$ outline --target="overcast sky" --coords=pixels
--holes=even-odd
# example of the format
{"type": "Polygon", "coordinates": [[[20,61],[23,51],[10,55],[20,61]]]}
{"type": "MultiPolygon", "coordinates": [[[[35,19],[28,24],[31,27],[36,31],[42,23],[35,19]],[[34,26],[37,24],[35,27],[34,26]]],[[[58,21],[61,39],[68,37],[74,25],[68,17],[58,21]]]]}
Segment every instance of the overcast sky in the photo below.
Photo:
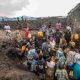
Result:
{"type": "Polygon", "coordinates": [[[80,0],[0,0],[0,16],[4,16],[11,17],[19,16],[23,15],[36,17],[40,17],[55,16],[67,16],[67,13],[73,8],[80,2],[80,0]]]}

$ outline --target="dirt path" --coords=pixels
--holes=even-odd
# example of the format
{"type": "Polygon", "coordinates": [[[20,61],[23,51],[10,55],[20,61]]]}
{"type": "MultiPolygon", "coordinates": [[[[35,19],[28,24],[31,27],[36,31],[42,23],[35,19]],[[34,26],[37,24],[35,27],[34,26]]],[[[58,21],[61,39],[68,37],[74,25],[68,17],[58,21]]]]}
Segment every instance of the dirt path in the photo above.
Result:
{"type": "MultiPolygon", "coordinates": [[[[38,80],[38,77],[34,74],[32,73],[19,68],[15,65],[17,65],[16,62],[15,62],[11,60],[6,56],[6,52],[8,51],[9,47],[5,48],[7,49],[0,49],[0,80],[38,80]]],[[[0,41],[1,43],[4,39],[5,41],[5,33],[4,32],[0,30],[0,41]]],[[[21,66],[21,65],[20,64],[20,66],[21,66]]]]}

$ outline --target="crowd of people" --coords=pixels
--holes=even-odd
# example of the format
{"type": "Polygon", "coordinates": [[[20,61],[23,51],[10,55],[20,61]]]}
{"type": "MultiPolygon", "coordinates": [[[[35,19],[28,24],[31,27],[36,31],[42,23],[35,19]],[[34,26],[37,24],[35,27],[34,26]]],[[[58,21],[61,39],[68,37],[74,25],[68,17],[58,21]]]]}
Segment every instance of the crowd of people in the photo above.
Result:
{"type": "MultiPolygon", "coordinates": [[[[48,26],[44,25],[43,25],[41,29],[33,35],[30,31],[28,27],[23,29],[24,33],[24,38],[22,37],[20,32],[18,28],[16,30],[16,38],[14,50],[11,51],[13,52],[9,52],[10,54],[13,53],[13,55],[15,58],[17,62],[22,63],[25,65],[28,70],[38,75],[40,79],[41,80],[80,80],[80,50],[79,52],[80,48],[80,34],[75,33],[75,34],[72,33],[71,28],[72,27],[67,26],[65,30],[65,32],[61,31],[61,23],[57,23],[55,29],[52,28],[50,24],[48,26]]],[[[6,30],[6,27],[5,28],[6,30]]]]}

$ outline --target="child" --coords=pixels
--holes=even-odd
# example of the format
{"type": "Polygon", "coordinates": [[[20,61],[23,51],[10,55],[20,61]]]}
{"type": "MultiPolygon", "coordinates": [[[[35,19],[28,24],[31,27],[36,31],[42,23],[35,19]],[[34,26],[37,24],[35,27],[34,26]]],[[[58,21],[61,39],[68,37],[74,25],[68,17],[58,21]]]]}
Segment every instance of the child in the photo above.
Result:
{"type": "Polygon", "coordinates": [[[18,54],[19,60],[21,61],[25,60],[25,54],[27,50],[28,52],[28,48],[26,48],[26,44],[25,41],[22,45],[21,49],[17,50],[19,51],[18,54]]]}
{"type": "Polygon", "coordinates": [[[55,75],[57,78],[57,80],[69,80],[68,77],[67,71],[65,70],[63,66],[65,65],[59,65],[59,69],[57,69],[55,75]]]}
{"type": "Polygon", "coordinates": [[[56,53],[56,58],[58,62],[59,58],[63,57],[64,55],[63,50],[60,48],[59,48],[56,53]]]}
{"type": "Polygon", "coordinates": [[[37,62],[34,58],[31,63],[31,70],[32,72],[36,72],[36,68],[37,62]]]}
{"type": "Polygon", "coordinates": [[[45,80],[45,63],[43,57],[44,56],[39,56],[39,59],[37,65],[37,69],[40,79],[41,80],[45,80]]]}
{"type": "Polygon", "coordinates": [[[55,36],[56,41],[56,45],[59,45],[60,44],[60,40],[62,36],[62,33],[60,31],[56,31],[55,36]]]}

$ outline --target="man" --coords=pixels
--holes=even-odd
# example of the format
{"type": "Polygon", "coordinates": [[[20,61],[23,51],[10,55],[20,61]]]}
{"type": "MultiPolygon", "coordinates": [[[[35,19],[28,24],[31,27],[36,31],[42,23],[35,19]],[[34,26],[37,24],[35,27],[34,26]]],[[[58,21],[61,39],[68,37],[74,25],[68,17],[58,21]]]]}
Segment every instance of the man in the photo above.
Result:
{"type": "Polygon", "coordinates": [[[56,31],[61,29],[61,24],[59,19],[58,23],[56,23],[56,31]]]}
{"type": "Polygon", "coordinates": [[[47,36],[47,39],[50,35],[54,35],[55,31],[51,26],[51,23],[49,23],[48,28],[46,30],[47,34],[46,32],[47,36]]]}
{"type": "Polygon", "coordinates": [[[64,65],[59,65],[59,69],[57,69],[55,75],[57,78],[57,80],[69,80],[68,77],[68,75],[66,69],[64,69],[64,65]]]}
{"type": "Polygon", "coordinates": [[[42,45],[43,53],[44,58],[46,59],[47,56],[50,56],[49,51],[50,45],[50,41],[49,40],[45,41],[42,45]]]}
{"type": "Polygon", "coordinates": [[[12,37],[10,27],[7,23],[4,27],[4,29],[6,33],[7,40],[12,40],[12,37]]]}
{"type": "Polygon", "coordinates": [[[59,47],[61,36],[62,38],[62,33],[60,31],[56,31],[55,36],[56,41],[56,45],[58,45],[59,47]]]}
{"type": "Polygon", "coordinates": [[[67,31],[66,31],[64,36],[67,43],[67,46],[69,46],[69,41],[70,43],[72,35],[71,32],[71,27],[67,26],[66,30],[67,28],[67,31]]]}
{"type": "Polygon", "coordinates": [[[39,30],[43,32],[43,33],[45,37],[46,28],[47,28],[45,24],[43,24],[41,29],[39,30]]]}
{"type": "Polygon", "coordinates": [[[66,48],[65,52],[66,54],[66,62],[64,63],[68,66],[66,68],[69,75],[69,78],[72,78],[73,74],[71,73],[73,73],[72,69],[73,71],[74,60],[74,56],[75,58],[76,52],[75,51],[71,51],[70,48],[66,48]]]}
{"type": "Polygon", "coordinates": [[[28,39],[28,36],[30,32],[29,29],[29,27],[26,27],[22,30],[24,31],[24,35],[25,39],[28,39]]]}

